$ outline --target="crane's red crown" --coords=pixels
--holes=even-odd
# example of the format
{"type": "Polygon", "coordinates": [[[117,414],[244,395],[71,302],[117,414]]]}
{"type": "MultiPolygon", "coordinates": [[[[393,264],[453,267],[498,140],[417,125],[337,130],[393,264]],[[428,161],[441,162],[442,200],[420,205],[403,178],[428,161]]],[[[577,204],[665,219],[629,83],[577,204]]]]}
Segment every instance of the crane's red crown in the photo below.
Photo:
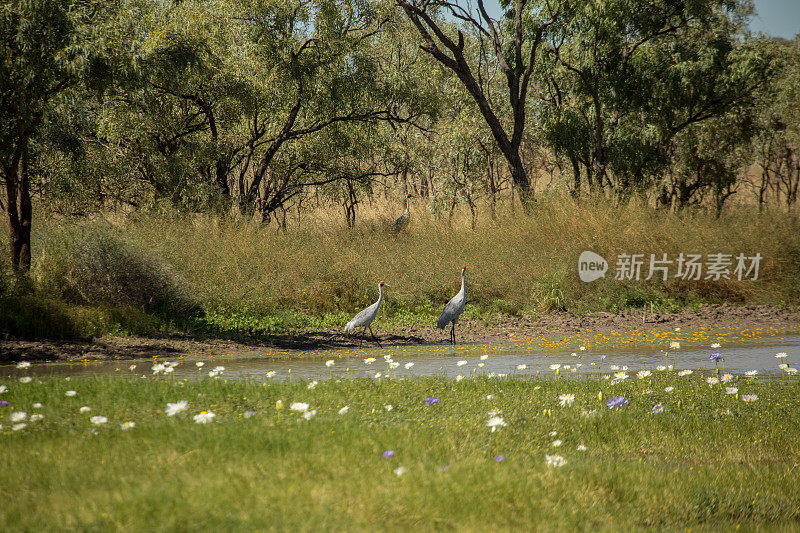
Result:
{"type": "Polygon", "coordinates": [[[384,281],[380,281],[379,284],[381,286],[383,286],[385,284],[384,281]]]}
{"type": "Polygon", "coordinates": [[[466,270],[466,268],[468,267],[464,266],[463,265],[462,270],[466,270]]]}

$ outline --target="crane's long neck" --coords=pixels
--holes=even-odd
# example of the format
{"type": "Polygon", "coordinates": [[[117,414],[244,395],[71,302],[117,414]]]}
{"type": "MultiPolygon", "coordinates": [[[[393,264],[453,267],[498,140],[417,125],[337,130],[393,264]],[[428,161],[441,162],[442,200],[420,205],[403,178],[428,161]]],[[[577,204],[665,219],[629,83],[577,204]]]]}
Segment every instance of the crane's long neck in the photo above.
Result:
{"type": "Polygon", "coordinates": [[[465,270],[462,270],[461,276],[462,280],[461,279],[462,282],[460,292],[461,294],[466,295],[465,270]]]}
{"type": "Polygon", "coordinates": [[[376,303],[379,306],[382,300],[382,287],[379,283],[378,289],[379,287],[379,297],[376,303]]]}
{"type": "Polygon", "coordinates": [[[406,200],[406,213],[409,213],[410,205],[410,197],[407,197],[406,200]]]}

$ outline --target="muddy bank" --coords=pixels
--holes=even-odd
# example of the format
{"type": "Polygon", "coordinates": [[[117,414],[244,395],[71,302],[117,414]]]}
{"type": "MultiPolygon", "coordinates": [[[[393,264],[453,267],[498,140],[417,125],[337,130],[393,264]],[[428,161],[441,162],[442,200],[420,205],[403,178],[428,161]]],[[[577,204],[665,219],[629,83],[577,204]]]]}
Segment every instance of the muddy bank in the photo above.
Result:
{"type": "MultiPolygon", "coordinates": [[[[533,337],[616,332],[632,332],[645,330],[678,328],[688,331],[706,327],[732,327],[746,329],[800,327],[800,311],[770,306],[736,306],[723,304],[719,305],[704,305],[698,310],[687,309],[678,313],[643,315],[642,310],[628,310],[618,313],[599,313],[582,316],[566,313],[553,314],[537,317],[497,317],[488,324],[481,320],[461,320],[456,329],[458,342],[496,342],[533,337]]],[[[338,331],[316,331],[291,334],[281,334],[249,340],[229,340],[206,338],[172,337],[168,338],[108,337],[83,341],[30,341],[10,340],[0,341],[0,362],[27,360],[41,361],[196,356],[227,354],[246,354],[269,350],[315,350],[355,348],[359,346],[359,338],[347,336],[338,331]]],[[[387,331],[382,329],[378,320],[373,328],[382,345],[410,345],[447,343],[449,332],[429,327],[400,327],[387,331]]],[[[365,345],[375,346],[374,342],[368,336],[365,345]]]]}

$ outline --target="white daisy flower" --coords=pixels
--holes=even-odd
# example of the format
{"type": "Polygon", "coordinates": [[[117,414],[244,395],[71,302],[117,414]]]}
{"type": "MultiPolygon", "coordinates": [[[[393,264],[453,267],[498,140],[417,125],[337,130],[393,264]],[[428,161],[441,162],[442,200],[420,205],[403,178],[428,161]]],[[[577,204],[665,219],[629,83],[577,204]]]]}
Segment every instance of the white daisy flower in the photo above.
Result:
{"type": "Polygon", "coordinates": [[[212,412],[208,411],[202,411],[198,414],[193,416],[194,421],[199,424],[206,424],[210,422],[214,419],[216,415],[212,412]]]}
{"type": "Polygon", "coordinates": [[[309,404],[304,402],[295,402],[290,405],[290,410],[295,411],[299,411],[304,412],[308,410],[309,408],[309,404]]]}
{"type": "Polygon", "coordinates": [[[173,403],[168,403],[165,412],[166,416],[173,416],[187,409],[188,407],[188,401],[183,400],[173,403]]]}
{"type": "Polygon", "coordinates": [[[560,404],[562,407],[566,406],[570,406],[574,403],[575,395],[573,394],[562,394],[558,396],[560,404]]]}
{"type": "Polygon", "coordinates": [[[494,416],[490,418],[487,423],[487,426],[490,427],[492,432],[494,432],[498,429],[507,425],[504,421],[502,417],[494,416]]]}

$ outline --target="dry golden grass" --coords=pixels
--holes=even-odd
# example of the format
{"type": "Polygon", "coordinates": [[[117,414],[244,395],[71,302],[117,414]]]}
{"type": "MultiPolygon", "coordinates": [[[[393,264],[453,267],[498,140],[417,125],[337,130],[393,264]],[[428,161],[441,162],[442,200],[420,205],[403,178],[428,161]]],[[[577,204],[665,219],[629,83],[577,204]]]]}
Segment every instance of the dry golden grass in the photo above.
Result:
{"type": "MultiPolygon", "coordinates": [[[[286,230],[232,217],[200,215],[170,217],[139,214],[131,217],[107,216],[97,221],[45,219],[35,220],[33,278],[40,294],[55,300],[76,301],[69,274],[88,235],[106,232],[125,243],[125,250],[142,250],[142,256],[158,258],[187,286],[213,324],[224,329],[253,330],[300,326],[321,317],[320,327],[338,327],[346,323],[346,316],[375,300],[380,279],[386,282],[384,313],[400,319],[434,315],[459,288],[461,265],[467,265],[468,315],[541,313],[561,309],[582,312],[638,307],[651,302],[665,311],[700,302],[765,303],[794,305],[800,295],[800,223],[796,214],[740,208],[717,218],[697,211],[673,214],[634,204],[619,206],[599,201],[578,203],[565,196],[542,196],[527,214],[518,206],[498,205],[498,219],[492,220],[487,210],[481,208],[474,230],[470,211],[462,206],[451,218],[447,212],[435,214],[427,199],[415,199],[408,228],[397,235],[389,231],[390,223],[404,210],[402,203],[385,200],[360,207],[355,228],[347,228],[341,207],[321,208],[288,217],[286,230]],[[673,260],[681,253],[763,255],[759,281],[683,281],[678,279],[622,282],[614,279],[616,256],[621,253],[666,254],[673,260]],[[587,285],[578,279],[577,259],[583,250],[592,250],[609,260],[607,277],[587,285]]],[[[106,317],[95,321],[104,324],[117,319],[106,317]]],[[[145,317],[136,317],[135,323],[146,323],[145,317]]]]}
{"type": "Polygon", "coordinates": [[[446,213],[436,218],[421,200],[412,205],[411,224],[402,234],[391,234],[386,228],[403,207],[386,203],[362,208],[355,228],[347,228],[340,208],[319,209],[291,222],[285,230],[197,215],[190,224],[148,218],[125,226],[126,234],[148,248],[157,250],[200,290],[205,299],[234,306],[244,302],[256,305],[287,306],[314,313],[338,310],[352,310],[374,299],[378,280],[388,282],[387,303],[408,306],[444,303],[459,287],[459,266],[467,265],[469,299],[482,306],[534,311],[551,307],[553,295],[560,292],[570,306],[598,307],[598,300],[629,291],[649,294],[651,298],[730,300],[738,302],[777,301],[794,296],[800,241],[797,217],[778,214],[761,215],[745,209],[718,219],[702,214],[673,215],[644,207],[579,204],[565,198],[541,199],[528,214],[502,207],[503,216],[494,222],[483,212],[474,231],[468,209],[462,209],[449,221],[446,213]],[[608,259],[612,271],[617,253],[668,253],[672,259],[679,253],[761,253],[764,258],[759,282],[622,282],[613,280],[613,271],[605,279],[589,285],[578,281],[576,260],[582,250],[593,250],[608,259]]]}

